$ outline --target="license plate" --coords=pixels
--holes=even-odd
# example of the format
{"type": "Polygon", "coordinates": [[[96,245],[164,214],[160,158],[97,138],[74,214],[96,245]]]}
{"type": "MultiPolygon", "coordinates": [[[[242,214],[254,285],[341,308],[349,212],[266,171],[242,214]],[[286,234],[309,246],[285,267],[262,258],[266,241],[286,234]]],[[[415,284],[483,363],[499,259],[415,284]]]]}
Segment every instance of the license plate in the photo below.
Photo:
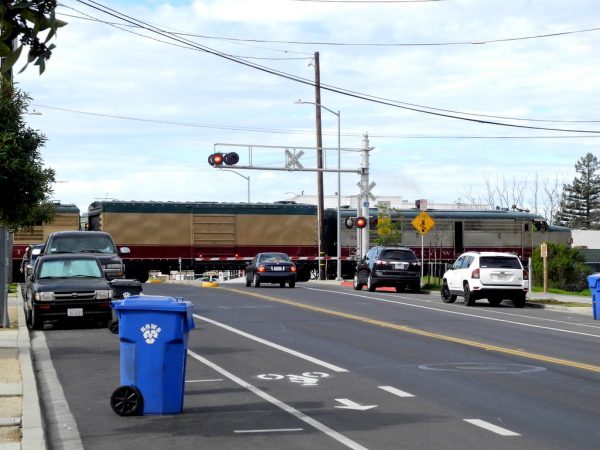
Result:
{"type": "Polygon", "coordinates": [[[395,263],[394,266],[395,269],[399,269],[403,270],[406,269],[407,265],[406,263],[395,263]]]}
{"type": "Polygon", "coordinates": [[[83,316],[83,308],[68,308],[67,311],[67,315],[70,317],[79,317],[83,316]]]}
{"type": "Polygon", "coordinates": [[[275,266],[271,268],[273,269],[271,270],[276,271],[284,271],[284,267],[280,266],[275,266]]]}

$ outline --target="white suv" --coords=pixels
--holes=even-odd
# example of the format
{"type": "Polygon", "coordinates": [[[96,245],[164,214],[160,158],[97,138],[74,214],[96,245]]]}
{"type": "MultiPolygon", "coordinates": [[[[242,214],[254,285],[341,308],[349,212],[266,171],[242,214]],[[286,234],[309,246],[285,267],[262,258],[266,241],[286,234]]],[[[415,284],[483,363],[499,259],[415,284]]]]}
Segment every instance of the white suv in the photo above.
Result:
{"type": "Polygon", "coordinates": [[[505,299],[511,300],[516,308],[522,308],[525,303],[525,298],[529,288],[529,280],[528,273],[523,267],[518,257],[512,253],[492,252],[468,252],[461,255],[449,270],[444,273],[441,290],[441,298],[446,303],[453,303],[458,296],[463,296],[465,306],[473,306],[477,299],[487,299],[491,305],[497,306],[505,299]]]}

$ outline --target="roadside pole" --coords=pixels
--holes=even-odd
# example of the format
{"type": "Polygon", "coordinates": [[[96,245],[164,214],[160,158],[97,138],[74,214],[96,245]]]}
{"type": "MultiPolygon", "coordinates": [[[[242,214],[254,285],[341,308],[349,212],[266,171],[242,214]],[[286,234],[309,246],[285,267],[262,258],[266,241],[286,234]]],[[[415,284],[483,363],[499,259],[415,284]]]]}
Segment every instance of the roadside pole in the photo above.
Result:
{"type": "Polygon", "coordinates": [[[10,254],[9,250],[10,246],[10,235],[4,227],[0,227],[0,326],[7,329],[10,325],[8,314],[8,274],[10,259],[10,254]]]}

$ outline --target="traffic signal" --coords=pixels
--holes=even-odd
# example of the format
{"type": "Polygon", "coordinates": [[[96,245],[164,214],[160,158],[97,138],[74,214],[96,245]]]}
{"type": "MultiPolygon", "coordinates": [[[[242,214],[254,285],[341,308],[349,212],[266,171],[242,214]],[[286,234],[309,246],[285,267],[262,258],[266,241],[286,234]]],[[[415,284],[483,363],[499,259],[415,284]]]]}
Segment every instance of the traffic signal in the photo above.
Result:
{"type": "Polygon", "coordinates": [[[239,156],[236,152],[224,153],[217,152],[212,154],[208,158],[208,162],[211,166],[215,167],[224,165],[236,165],[239,161],[239,156]]]}
{"type": "Polygon", "coordinates": [[[361,216],[360,216],[356,218],[356,226],[358,229],[362,229],[366,227],[368,223],[366,218],[361,216]]]}
{"type": "Polygon", "coordinates": [[[356,225],[357,228],[362,229],[366,227],[367,225],[367,219],[364,217],[360,216],[358,217],[350,217],[346,218],[345,223],[344,221],[346,227],[350,229],[351,229],[356,225]]]}

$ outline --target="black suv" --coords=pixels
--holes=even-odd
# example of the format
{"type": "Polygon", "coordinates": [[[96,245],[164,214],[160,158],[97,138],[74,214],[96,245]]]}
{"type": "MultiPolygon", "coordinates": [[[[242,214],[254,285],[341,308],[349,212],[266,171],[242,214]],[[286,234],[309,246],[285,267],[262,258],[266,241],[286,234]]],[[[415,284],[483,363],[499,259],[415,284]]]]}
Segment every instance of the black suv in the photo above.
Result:
{"type": "Polygon", "coordinates": [[[421,264],[412,250],[407,247],[383,247],[379,246],[371,248],[363,258],[357,265],[353,281],[353,286],[355,290],[361,290],[363,285],[367,284],[367,289],[372,292],[378,287],[385,287],[383,286],[395,287],[397,292],[401,292],[407,287],[416,292],[420,291],[421,281],[421,264]]]}

